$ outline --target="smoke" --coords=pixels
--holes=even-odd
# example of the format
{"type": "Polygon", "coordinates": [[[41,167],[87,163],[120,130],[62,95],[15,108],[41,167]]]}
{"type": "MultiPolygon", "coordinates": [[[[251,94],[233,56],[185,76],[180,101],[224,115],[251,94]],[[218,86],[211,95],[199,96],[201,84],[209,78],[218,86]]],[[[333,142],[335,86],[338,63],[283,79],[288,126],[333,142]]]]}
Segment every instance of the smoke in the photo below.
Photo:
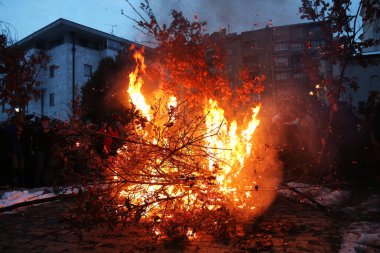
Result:
{"type": "Polygon", "coordinates": [[[238,182],[250,181],[252,186],[254,186],[251,192],[253,197],[246,199],[248,206],[255,206],[255,209],[251,210],[243,210],[238,221],[244,223],[263,214],[271,205],[277,195],[277,190],[281,185],[283,178],[283,163],[279,159],[277,147],[279,140],[281,137],[279,132],[274,131],[273,125],[271,117],[275,109],[268,101],[264,101],[259,114],[260,124],[256,130],[252,138],[252,149],[251,156],[246,161],[238,182]]]}
{"type": "Polygon", "coordinates": [[[173,0],[169,1],[161,0],[151,1],[151,5],[159,21],[166,24],[170,23],[170,10],[175,9],[183,12],[185,17],[192,21],[197,14],[198,19],[202,21],[204,20],[208,22],[207,32],[211,33],[219,30],[220,27],[229,28],[229,32],[239,32],[263,28],[269,25],[278,26],[301,22],[299,15],[298,9],[300,5],[300,0],[268,0],[264,1],[254,0],[202,0],[173,0]]]}

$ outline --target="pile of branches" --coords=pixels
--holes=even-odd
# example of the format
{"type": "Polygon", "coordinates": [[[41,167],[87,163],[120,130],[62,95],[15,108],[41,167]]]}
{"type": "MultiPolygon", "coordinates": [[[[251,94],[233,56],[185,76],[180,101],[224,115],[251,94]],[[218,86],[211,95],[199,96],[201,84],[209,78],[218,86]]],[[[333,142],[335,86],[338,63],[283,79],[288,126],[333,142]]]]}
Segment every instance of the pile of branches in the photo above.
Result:
{"type": "MultiPolygon", "coordinates": [[[[136,109],[129,124],[124,126],[128,136],[115,138],[119,145],[116,155],[105,158],[94,151],[90,157],[84,147],[76,147],[76,151],[70,154],[88,154],[81,157],[81,162],[86,164],[86,173],[77,175],[81,177],[77,205],[69,214],[69,219],[75,227],[91,229],[100,226],[107,225],[111,228],[124,227],[134,228],[138,223],[143,226],[151,236],[173,242],[183,242],[195,236],[196,231],[202,230],[216,237],[225,239],[234,235],[236,222],[228,206],[229,200],[219,191],[215,181],[220,168],[218,164],[223,162],[212,156],[206,144],[206,138],[217,135],[222,124],[210,130],[206,130],[205,115],[199,115],[193,112],[199,111],[195,103],[187,101],[182,102],[176,107],[167,107],[159,100],[153,107],[153,118],[148,122],[136,109]],[[209,165],[210,159],[214,164],[214,170],[210,172],[209,165]]],[[[102,137],[101,134],[76,125],[76,129],[80,128],[77,138],[83,142],[87,138],[102,137]]],[[[75,131],[66,129],[61,132],[68,136],[66,131],[75,131]]]]}
{"type": "MultiPolygon", "coordinates": [[[[241,111],[237,108],[250,101],[252,93],[262,91],[262,82],[265,77],[252,77],[247,74],[243,75],[242,85],[233,90],[224,68],[222,52],[204,36],[204,23],[197,20],[190,22],[179,12],[172,10],[173,21],[170,26],[159,25],[147,1],[141,5],[141,14],[127,1],[142,21],[134,20],[139,28],[157,44],[155,51],[155,60],[146,70],[145,78],[156,81],[168,96],[187,98],[176,106],[167,106],[164,99],[156,101],[151,107],[152,118],[148,120],[132,105],[125,125],[123,125],[124,133],[116,137],[97,132],[87,128],[80,121],[80,116],[71,120],[70,126],[76,131],[75,138],[81,142],[92,143],[98,139],[110,137],[118,144],[114,155],[103,156],[87,145],[81,149],[68,145],[68,150],[79,164],[83,164],[84,171],[76,169],[80,185],[77,207],[69,214],[69,219],[76,227],[89,229],[106,224],[112,229],[120,226],[130,228],[145,227],[148,235],[173,242],[183,242],[194,237],[197,231],[202,230],[216,237],[225,239],[235,235],[236,213],[229,206],[231,200],[224,196],[216,182],[218,174],[226,161],[219,161],[207,145],[207,138],[218,135],[223,123],[208,130],[205,123],[206,117],[204,111],[199,105],[203,104],[206,98],[216,98],[222,104],[232,104],[230,110],[241,111]],[[211,163],[214,169],[209,170],[211,163]],[[79,159],[77,154],[83,154],[79,159]]],[[[67,143],[77,143],[72,140],[67,143]]]]}

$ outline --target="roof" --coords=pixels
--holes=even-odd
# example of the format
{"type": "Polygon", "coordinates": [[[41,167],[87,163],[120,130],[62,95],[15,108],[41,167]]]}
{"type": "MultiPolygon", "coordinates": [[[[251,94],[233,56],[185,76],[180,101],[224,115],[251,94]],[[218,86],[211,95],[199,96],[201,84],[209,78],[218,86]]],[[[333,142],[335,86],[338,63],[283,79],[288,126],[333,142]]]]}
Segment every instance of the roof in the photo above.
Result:
{"type": "Polygon", "coordinates": [[[121,42],[126,43],[124,42],[135,43],[133,42],[117,36],[94,29],[71,21],[61,18],[42,28],[21,40],[16,43],[18,45],[22,47],[28,48],[33,46],[36,42],[41,41],[51,41],[62,36],[62,34],[69,32],[79,33],[84,36],[96,39],[99,38],[104,38],[121,42]]]}
{"type": "Polygon", "coordinates": [[[305,22],[292,24],[277,26],[270,26],[263,28],[262,28],[255,30],[246,31],[242,32],[242,34],[247,33],[259,31],[265,31],[269,29],[281,29],[292,28],[310,26],[319,26],[327,23],[327,21],[317,21],[315,22],[305,22]]]}

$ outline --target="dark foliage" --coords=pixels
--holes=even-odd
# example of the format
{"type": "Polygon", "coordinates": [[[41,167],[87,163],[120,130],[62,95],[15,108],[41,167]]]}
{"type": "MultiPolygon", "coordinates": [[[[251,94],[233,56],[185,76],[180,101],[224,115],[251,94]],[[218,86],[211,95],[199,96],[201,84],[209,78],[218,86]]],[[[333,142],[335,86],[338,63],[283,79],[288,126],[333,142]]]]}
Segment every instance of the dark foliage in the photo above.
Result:
{"type": "MultiPolygon", "coordinates": [[[[357,9],[353,9],[353,3],[349,0],[337,0],[332,2],[324,0],[302,0],[302,4],[299,10],[301,14],[301,18],[313,21],[320,21],[324,23],[324,32],[332,35],[335,39],[328,41],[326,47],[320,49],[318,57],[329,60],[333,64],[339,63],[341,68],[338,76],[329,76],[325,77],[325,85],[328,89],[327,99],[337,111],[339,97],[345,90],[344,83],[344,79],[346,68],[349,62],[356,60],[364,67],[370,63],[363,55],[363,50],[374,45],[378,45],[380,41],[372,39],[361,41],[360,36],[365,28],[366,30],[370,24],[380,17],[380,6],[377,0],[361,0],[357,9]],[[359,23],[361,11],[365,22],[359,23]]],[[[312,71],[319,72],[318,67],[312,71]]],[[[355,87],[355,84],[350,85],[355,87]]]]}
{"type": "Polygon", "coordinates": [[[17,108],[23,110],[31,99],[37,99],[40,95],[40,91],[37,87],[42,83],[37,79],[39,72],[45,69],[50,59],[46,52],[40,50],[33,54],[28,53],[21,49],[16,45],[9,45],[9,39],[6,34],[0,34],[0,101],[11,106],[9,113],[14,113],[14,109],[17,108]]]}
{"type": "Polygon", "coordinates": [[[96,123],[108,121],[114,121],[125,122],[125,116],[128,112],[120,101],[124,97],[125,101],[127,98],[126,89],[120,88],[128,83],[128,75],[127,75],[134,66],[134,62],[128,49],[125,50],[119,52],[115,59],[108,57],[101,60],[97,69],[89,80],[82,88],[82,101],[81,105],[83,110],[82,115],[84,121],[89,120],[96,123]]]}

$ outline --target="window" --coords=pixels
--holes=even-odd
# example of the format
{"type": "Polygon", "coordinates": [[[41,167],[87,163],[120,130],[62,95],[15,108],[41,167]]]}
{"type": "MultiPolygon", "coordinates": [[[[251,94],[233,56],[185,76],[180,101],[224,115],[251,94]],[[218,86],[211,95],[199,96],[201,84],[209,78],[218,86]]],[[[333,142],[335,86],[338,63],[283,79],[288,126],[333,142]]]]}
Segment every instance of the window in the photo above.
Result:
{"type": "Polygon", "coordinates": [[[2,110],[1,108],[2,113],[5,113],[5,103],[3,100],[1,103],[2,110]]]}
{"type": "Polygon", "coordinates": [[[304,49],[304,44],[301,42],[295,42],[291,43],[291,48],[294,50],[300,50],[304,49]]]}
{"type": "Polygon", "coordinates": [[[325,45],[325,41],[312,41],[311,43],[311,47],[312,49],[316,49],[322,47],[326,46],[325,45]]]}
{"type": "Polygon", "coordinates": [[[291,57],[291,62],[293,67],[301,67],[302,61],[302,59],[300,55],[296,55],[291,57]]]}
{"type": "Polygon", "coordinates": [[[278,66],[288,66],[289,63],[288,58],[284,57],[275,57],[275,65],[278,66]]]}
{"type": "Polygon", "coordinates": [[[84,64],[84,76],[87,77],[91,77],[92,75],[92,65],[86,64],[84,64]]]}
{"type": "Polygon", "coordinates": [[[278,43],[274,45],[274,50],[277,51],[283,51],[288,49],[288,47],[287,43],[278,43]]]}
{"type": "Polygon", "coordinates": [[[374,76],[371,76],[369,80],[370,82],[369,90],[372,91],[373,91],[375,90],[380,91],[380,77],[376,75],[372,75],[374,76]]]}
{"type": "Polygon", "coordinates": [[[118,51],[116,50],[121,50],[122,48],[122,44],[116,41],[110,40],[108,40],[107,43],[107,48],[110,49],[114,50],[118,51]]]}
{"type": "Polygon", "coordinates": [[[49,106],[54,106],[55,104],[55,94],[54,93],[50,93],[49,96],[49,106]]]}
{"type": "Polygon", "coordinates": [[[284,80],[289,79],[290,75],[288,72],[279,72],[281,73],[276,73],[275,75],[275,79],[278,80],[284,80]]]}
{"type": "Polygon", "coordinates": [[[256,41],[244,41],[243,43],[243,47],[247,49],[255,49],[257,48],[257,44],[256,41]]]}
{"type": "Polygon", "coordinates": [[[297,72],[299,73],[294,73],[293,76],[294,79],[303,79],[305,75],[304,74],[304,73],[297,72]]]}
{"type": "Polygon", "coordinates": [[[314,27],[310,29],[309,34],[310,35],[314,36],[319,34],[321,31],[321,27],[317,26],[319,27],[314,27]]]}
{"type": "Polygon", "coordinates": [[[55,69],[56,69],[55,65],[51,65],[49,68],[49,77],[52,78],[55,76],[55,69]]]}

